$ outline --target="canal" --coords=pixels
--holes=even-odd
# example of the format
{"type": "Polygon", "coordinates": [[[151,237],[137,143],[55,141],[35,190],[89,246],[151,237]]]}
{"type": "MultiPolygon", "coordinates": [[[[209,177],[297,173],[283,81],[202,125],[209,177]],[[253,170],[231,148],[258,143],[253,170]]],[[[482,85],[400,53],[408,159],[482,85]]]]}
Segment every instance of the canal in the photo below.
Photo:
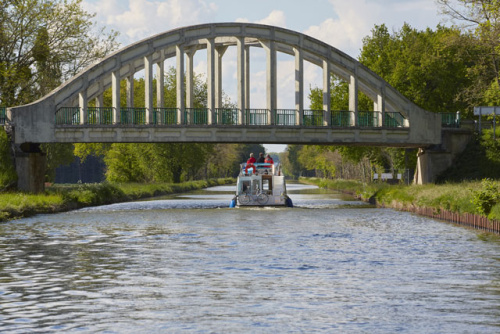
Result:
{"type": "Polygon", "coordinates": [[[0,224],[0,332],[17,333],[55,332],[156,333],[242,333],[335,332],[344,333],[500,333],[500,240],[493,236],[450,224],[389,209],[374,208],[335,193],[308,186],[291,184],[288,188],[296,208],[228,208],[234,187],[224,186],[167,198],[97,207],[53,215],[41,215],[0,224]]]}

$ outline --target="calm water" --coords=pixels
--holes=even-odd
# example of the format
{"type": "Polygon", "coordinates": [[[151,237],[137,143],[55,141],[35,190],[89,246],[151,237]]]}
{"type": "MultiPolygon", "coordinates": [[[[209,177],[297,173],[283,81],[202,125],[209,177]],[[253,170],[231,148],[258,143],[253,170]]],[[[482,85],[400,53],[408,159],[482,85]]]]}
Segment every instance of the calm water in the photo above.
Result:
{"type": "Polygon", "coordinates": [[[289,185],[297,192],[291,194],[296,208],[258,208],[228,209],[233,187],[218,187],[176,198],[111,205],[55,215],[43,215],[0,225],[0,332],[17,333],[47,332],[166,333],[186,332],[205,333],[282,333],[287,332],[390,333],[500,333],[500,239],[457,226],[393,210],[372,208],[331,193],[296,185],[289,185]]]}

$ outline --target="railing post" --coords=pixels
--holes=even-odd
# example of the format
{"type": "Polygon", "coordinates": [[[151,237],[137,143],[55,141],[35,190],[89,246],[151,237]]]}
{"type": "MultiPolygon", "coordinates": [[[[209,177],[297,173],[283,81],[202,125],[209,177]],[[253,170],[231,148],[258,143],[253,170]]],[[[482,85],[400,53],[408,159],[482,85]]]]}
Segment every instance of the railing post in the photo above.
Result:
{"type": "Polygon", "coordinates": [[[176,99],[177,99],[176,103],[177,107],[177,120],[178,124],[184,124],[184,112],[185,108],[184,89],[184,53],[182,45],[176,45],[176,99]]]}

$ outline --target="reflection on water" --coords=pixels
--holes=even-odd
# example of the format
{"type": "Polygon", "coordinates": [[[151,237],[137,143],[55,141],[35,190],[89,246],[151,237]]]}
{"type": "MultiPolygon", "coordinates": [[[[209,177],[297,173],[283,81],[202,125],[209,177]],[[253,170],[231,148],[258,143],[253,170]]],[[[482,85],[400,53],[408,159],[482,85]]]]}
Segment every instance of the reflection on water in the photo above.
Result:
{"type": "Polygon", "coordinates": [[[478,236],[475,231],[393,210],[370,208],[341,196],[295,185],[288,185],[296,208],[228,208],[234,187],[217,187],[168,199],[110,205],[54,215],[43,215],[0,225],[0,332],[97,332],[120,333],[153,332],[311,332],[368,333],[500,333],[500,282],[499,243],[497,238],[478,236]]]}

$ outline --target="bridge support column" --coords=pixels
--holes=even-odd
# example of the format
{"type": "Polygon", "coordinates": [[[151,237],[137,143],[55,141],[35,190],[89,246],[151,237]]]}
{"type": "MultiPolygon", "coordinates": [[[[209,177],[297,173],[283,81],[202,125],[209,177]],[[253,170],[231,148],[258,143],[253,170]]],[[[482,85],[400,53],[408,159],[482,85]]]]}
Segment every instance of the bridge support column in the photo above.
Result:
{"type": "Polygon", "coordinates": [[[211,38],[207,40],[207,99],[208,117],[207,124],[214,124],[215,114],[215,39],[211,38]]]}
{"type": "MultiPolygon", "coordinates": [[[[244,97],[245,104],[244,102],[245,109],[250,109],[250,46],[245,46],[244,61],[245,62],[244,75],[245,87],[244,97]]],[[[244,109],[242,112],[244,113],[244,109]]]]}
{"type": "Polygon", "coordinates": [[[16,170],[18,177],[17,186],[18,190],[33,193],[42,193],[45,189],[44,185],[46,165],[46,155],[40,151],[39,144],[27,144],[28,152],[25,152],[21,150],[16,150],[15,156],[16,170]]]}
{"type": "Polygon", "coordinates": [[[304,72],[303,57],[302,50],[298,48],[294,48],[295,58],[295,102],[296,116],[295,125],[303,125],[304,101],[304,72]]]}
{"type": "Polygon", "coordinates": [[[177,102],[176,100],[177,110],[177,124],[184,124],[184,118],[185,102],[184,98],[185,96],[184,85],[184,51],[182,45],[176,45],[176,96],[177,102]]]}
{"type": "Polygon", "coordinates": [[[144,56],[145,78],[145,103],[146,115],[145,124],[153,124],[153,72],[152,55],[144,56]]]}
{"type": "Polygon", "coordinates": [[[164,106],[164,62],[165,58],[164,51],[163,49],[161,52],[160,58],[160,62],[156,63],[156,67],[157,89],[157,100],[156,107],[159,108],[163,108],[164,106]]]}
{"type": "Polygon", "coordinates": [[[79,97],[80,117],[80,124],[86,124],[87,122],[87,105],[88,101],[87,94],[87,89],[85,89],[79,93],[79,97]]]}
{"type": "Polygon", "coordinates": [[[222,89],[222,59],[227,49],[227,46],[224,46],[220,47],[216,47],[215,52],[215,59],[216,57],[215,66],[215,108],[223,108],[222,89]]]}
{"type": "Polygon", "coordinates": [[[383,122],[385,115],[384,116],[385,110],[385,88],[383,85],[381,88],[380,86],[380,91],[377,95],[377,100],[374,106],[374,111],[378,112],[377,124],[374,125],[380,127],[384,126],[383,125],[383,122]]]}
{"type": "Polygon", "coordinates": [[[196,52],[196,49],[191,49],[186,51],[186,81],[185,79],[186,87],[186,108],[193,108],[194,106],[194,75],[193,68],[194,56],[196,52]]]}
{"type": "Polygon", "coordinates": [[[330,74],[331,66],[328,60],[323,60],[323,107],[324,113],[323,126],[331,126],[331,100],[330,95],[331,97],[330,90],[330,74]]]}
{"type": "Polygon", "coordinates": [[[349,111],[351,111],[350,116],[350,125],[353,126],[357,126],[359,125],[358,118],[358,81],[356,73],[350,76],[349,89],[349,111]]]}
{"type": "Polygon", "coordinates": [[[126,104],[127,108],[133,108],[134,106],[134,77],[132,73],[131,75],[127,76],[126,79],[126,104]]]}
{"type": "Polygon", "coordinates": [[[113,118],[112,120],[113,124],[118,124],[120,121],[120,76],[119,69],[113,72],[112,73],[112,102],[113,114],[113,118]]]}
{"type": "Polygon", "coordinates": [[[267,77],[266,81],[267,85],[267,108],[268,112],[267,117],[267,124],[275,125],[274,112],[277,108],[277,63],[276,46],[274,41],[270,41],[268,42],[262,43],[266,51],[267,57],[266,67],[267,77]]]}
{"type": "Polygon", "coordinates": [[[237,37],[237,100],[239,113],[238,118],[238,124],[243,124],[243,119],[245,114],[245,110],[248,106],[246,104],[246,77],[247,73],[246,62],[246,53],[245,42],[244,37],[237,37]]]}

